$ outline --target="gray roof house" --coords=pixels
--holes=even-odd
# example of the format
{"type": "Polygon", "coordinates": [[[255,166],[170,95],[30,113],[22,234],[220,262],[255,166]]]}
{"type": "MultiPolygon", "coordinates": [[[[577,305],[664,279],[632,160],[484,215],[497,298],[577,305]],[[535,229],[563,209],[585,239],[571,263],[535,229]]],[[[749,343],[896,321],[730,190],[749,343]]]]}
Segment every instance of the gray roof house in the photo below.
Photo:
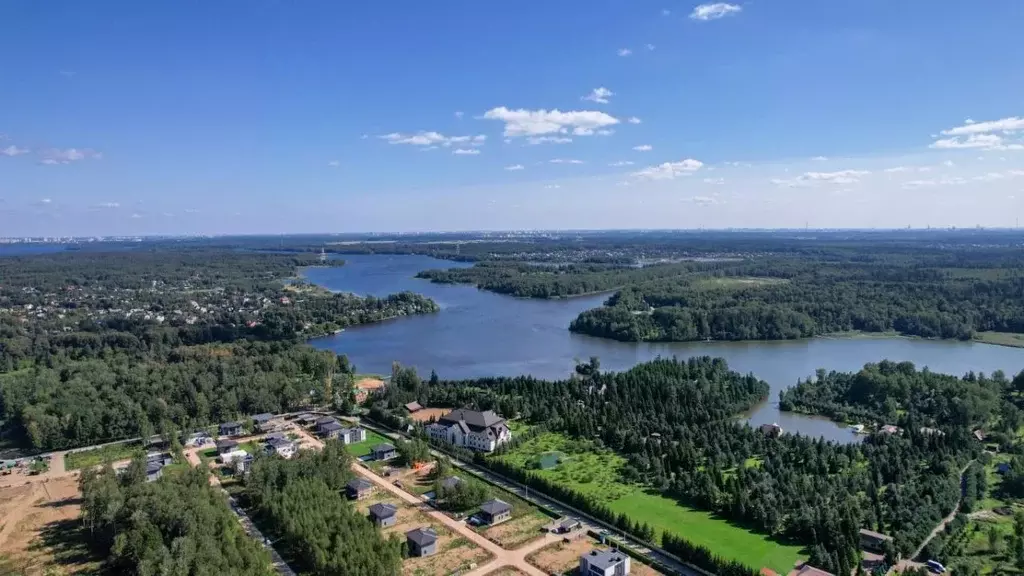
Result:
{"type": "Polygon", "coordinates": [[[146,481],[151,482],[159,479],[162,475],[162,470],[164,466],[163,461],[148,461],[146,467],[146,481]]]}
{"type": "Polygon", "coordinates": [[[219,435],[224,436],[236,436],[242,434],[243,427],[241,423],[235,422],[227,422],[219,425],[219,435]]]}
{"type": "Polygon", "coordinates": [[[480,508],[480,515],[482,520],[488,524],[496,524],[502,522],[511,518],[512,506],[509,504],[499,499],[492,499],[483,503],[480,508]]]}
{"type": "Polygon", "coordinates": [[[340,435],[341,431],[346,429],[340,423],[332,419],[330,421],[317,425],[317,431],[322,437],[329,438],[335,438],[340,435]]]}
{"type": "Polygon", "coordinates": [[[253,416],[252,421],[254,425],[257,429],[260,429],[273,419],[274,419],[274,415],[270,413],[262,413],[253,416]]]}
{"type": "Polygon", "coordinates": [[[332,417],[322,417],[315,420],[315,425],[318,431],[322,431],[323,427],[328,424],[333,423],[337,424],[337,420],[332,417]]]}
{"type": "Polygon", "coordinates": [[[431,528],[417,528],[406,533],[410,556],[415,557],[419,557],[431,555],[435,553],[437,548],[437,533],[431,528]]]}
{"type": "Polygon", "coordinates": [[[630,560],[629,556],[616,550],[595,550],[581,556],[579,564],[579,572],[581,576],[627,576],[630,572],[630,560]]]}
{"type": "Polygon", "coordinates": [[[386,460],[397,457],[397,450],[391,443],[383,443],[372,447],[371,449],[371,453],[376,460],[386,460]]]}
{"type": "Polygon", "coordinates": [[[346,486],[346,493],[349,498],[354,499],[360,499],[368,497],[373,492],[375,485],[371,482],[363,478],[356,478],[349,481],[346,486]]]}
{"type": "Polygon", "coordinates": [[[218,440],[216,443],[216,447],[219,454],[225,454],[233,451],[237,449],[239,445],[238,442],[231,440],[218,440]]]}
{"type": "Polygon", "coordinates": [[[380,527],[384,527],[393,526],[397,520],[397,507],[386,503],[378,503],[369,506],[369,518],[374,524],[380,527]]]}

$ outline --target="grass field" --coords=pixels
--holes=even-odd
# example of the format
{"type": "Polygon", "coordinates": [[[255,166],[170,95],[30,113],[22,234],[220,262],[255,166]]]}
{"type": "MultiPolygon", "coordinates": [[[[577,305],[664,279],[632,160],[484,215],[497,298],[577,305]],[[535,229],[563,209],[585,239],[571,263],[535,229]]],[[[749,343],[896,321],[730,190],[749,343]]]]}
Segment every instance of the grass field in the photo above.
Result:
{"type": "Polygon", "coordinates": [[[361,457],[370,453],[372,447],[381,443],[395,443],[390,439],[370,430],[366,430],[366,440],[362,442],[347,445],[346,448],[350,454],[356,457],[361,457]]]}
{"type": "Polygon", "coordinates": [[[65,468],[68,470],[74,470],[97,465],[102,464],[107,461],[115,461],[129,459],[143,450],[139,443],[121,443],[91,450],[65,454],[65,468]]]}
{"type": "Polygon", "coordinates": [[[573,440],[557,433],[546,433],[528,441],[501,458],[506,462],[532,471],[542,476],[604,501],[615,512],[624,513],[634,520],[648,523],[659,533],[666,531],[684,536],[693,543],[705,546],[721,556],[737,560],[756,568],[768,567],[782,574],[789,572],[802,555],[801,547],[781,544],[764,536],[734,525],[711,514],[691,508],[647,490],[643,486],[625,483],[620,479],[618,470],[626,462],[623,457],[610,451],[596,449],[590,442],[573,440]],[[564,454],[559,466],[548,470],[537,470],[535,464],[539,455],[555,450],[564,454]]]}
{"type": "Polygon", "coordinates": [[[699,288],[708,289],[738,289],[754,287],[760,287],[788,283],[787,279],[756,277],[704,277],[695,281],[695,286],[699,288]]]}
{"type": "Polygon", "coordinates": [[[1019,348],[1024,347],[1024,334],[1009,333],[1003,332],[990,332],[979,332],[974,335],[974,341],[989,344],[1011,347],[1015,347],[1019,348]]]}

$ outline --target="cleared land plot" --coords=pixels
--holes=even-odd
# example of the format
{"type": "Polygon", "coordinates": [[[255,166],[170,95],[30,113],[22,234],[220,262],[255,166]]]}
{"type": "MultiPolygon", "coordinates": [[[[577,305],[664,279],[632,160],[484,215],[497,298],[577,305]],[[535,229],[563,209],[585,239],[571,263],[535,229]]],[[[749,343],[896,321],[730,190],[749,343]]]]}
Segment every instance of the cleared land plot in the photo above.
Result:
{"type": "Polygon", "coordinates": [[[84,451],[69,453],[65,454],[65,470],[75,470],[102,464],[107,461],[115,461],[129,459],[144,450],[140,443],[122,443],[84,451]]]}
{"type": "Polygon", "coordinates": [[[420,558],[407,558],[403,563],[402,574],[414,576],[441,576],[469,568],[472,565],[479,565],[489,560],[491,555],[465,538],[453,533],[443,524],[388,493],[378,492],[369,498],[355,502],[356,509],[366,515],[370,506],[376,503],[389,503],[398,508],[396,525],[381,529],[385,535],[395,534],[405,543],[405,533],[416,528],[431,526],[438,534],[438,552],[432,556],[420,558]]]}
{"type": "Polygon", "coordinates": [[[623,457],[610,451],[596,449],[587,442],[577,441],[555,433],[545,433],[526,442],[501,458],[505,461],[602,501],[617,513],[624,513],[633,520],[649,524],[659,534],[667,531],[684,537],[695,544],[706,546],[716,554],[745,563],[755,568],[767,567],[781,574],[788,573],[799,557],[803,556],[801,547],[781,544],[765,536],[732,524],[709,513],[691,508],[652,492],[643,486],[625,483],[620,479],[619,470],[626,462],[623,457]],[[561,452],[559,465],[546,470],[537,469],[539,456],[550,452],[561,452]]]}
{"type": "Polygon", "coordinates": [[[755,287],[762,287],[788,283],[786,279],[760,277],[706,277],[695,280],[694,286],[704,289],[739,289],[755,287]]]}
{"type": "Polygon", "coordinates": [[[521,571],[514,567],[509,566],[505,566],[493,571],[484,576],[525,576],[525,573],[521,571]]]}
{"type": "MultiPolygon", "coordinates": [[[[548,574],[560,574],[578,571],[580,557],[594,549],[607,549],[606,546],[599,545],[597,541],[591,538],[584,536],[567,542],[561,541],[545,547],[527,556],[526,560],[532,565],[542,570],[548,574]]],[[[655,576],[661,573],[646,565],[632,558],[630,575],[655,576]]]]}
{"type": "Polygon", "coordinates": [[[424,408],[410,415],[410,418],[415,421],[422,422],[427,422],[431,420],[438,420],[450,411],[450,409],[444,408],[424,408]]]}
{"type": "MultiPolygon", "coordinates": [[[[545,534],[540,528],[552,522],[552,518],[535,510],[518,517],[488,528],[482,532],[484,536],[505,549],[515,549],[541,537],[545,534]]],[[[498,495],[499,499],[505,495],[498,495]]]]}
{"type": "Polygon", "coordinates": [[[366,440],[362,442],[347,445],[346,448],[349,453],[358,458],[366,455],[370,453],[372,447],[382,443],[390,443],[394,444],[394,441],[368,429],[366,431],[366,440]]]}
{"type": "Polygon", "coordinates": [[[76,477],[71,476],[45,482],[0,489],[0,560],[0,573],[6,573],[2,569],[10,569],[12,574],[41,575],[50,570],[58,574],[99,574],[100,561],[91,555],[83,539],[79,520],[80,496],[76,477]]]}

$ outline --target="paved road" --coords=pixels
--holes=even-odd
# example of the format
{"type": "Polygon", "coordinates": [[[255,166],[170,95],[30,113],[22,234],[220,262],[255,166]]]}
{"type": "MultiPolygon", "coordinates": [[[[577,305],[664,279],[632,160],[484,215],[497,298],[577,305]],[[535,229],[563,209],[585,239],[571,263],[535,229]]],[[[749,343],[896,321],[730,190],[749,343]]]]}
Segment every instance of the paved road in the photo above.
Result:
{"type": "MultiPolygon", "coordinates": [[[[684,576],[709,576],[711,574],[685,564],[620,532],[617,528],[563,503],[491,471],[469,463],[454,459],[449,455],[439,451],[431,450],[437,456],[442,456],[450,460],[454,466],[472,474],[486,478],[490,482],[499,486],[536,505],[550,509],[560,515],[577,519],[584,523],[584,528],[599,532],[603,530],[610,530],[619,541],[623,541],[633,550],[663,565],[684,576]]],[[[402,438],[401,434],[361,421],[357,418],[347,418],[392,438],[402,438]]]]}

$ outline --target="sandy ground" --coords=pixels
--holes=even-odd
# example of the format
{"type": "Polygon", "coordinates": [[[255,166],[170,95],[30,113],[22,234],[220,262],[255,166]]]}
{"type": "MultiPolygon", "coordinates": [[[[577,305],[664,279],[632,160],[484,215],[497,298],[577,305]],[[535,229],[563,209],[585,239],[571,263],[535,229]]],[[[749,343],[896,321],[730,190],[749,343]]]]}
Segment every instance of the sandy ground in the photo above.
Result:
{"type": "Polygon", "coordinates": [[[420,422],[426,422],[432,419],[437,420],[439,419],[450,411],[450,409],[442,408],[424,408],[410,415],[410,419],[420,422]]]}
{"type": "MultiPolygon", "coordinates": [[[[569,542],[561,541],[543,548],[527,557],[527,561],[548,574],[559,574],[566,573],[578,568],[580,556],[587,553],[596,548],[602,549],[607,547],[599,545],[597,541],[582,534],[581,536],[569,542]]],[[[661,573],[634,559],[630,563],[630,574],[638,576],[657,576],[661,573]]]]}
{"type": "Polygon", "coordinates": [[[65,475],[56,479],[0,489],[0,555],[7,555],[26,576],[41,575],[48,568],[57,568],[57,574],[74,574],[95,569],[99,565],[72,542],[79,512],[80,495],[77,476],[65,475]]]}
{"type": "Polygon", "coordinates": [[[506,566],[489,573],[485,576],[525,576],[525,573],[515,568],[510,566],[506,566]]]}
{"type": "Polygon", "coordinates": [[[483,532],[484,536],[506,549],[516,549],[536,539],[543,537],[542,527],[551,523],[552,519],[540,513],[530,513],[489,528],[483,532]]]}
{"type": "Polygon", "coordinates": [[[421,576],[441,576],[452,573],[460,569],[471,569],[490,559],[491,554],[470,542],[466,539],[404,501],[386,492],[380,491],[369,498],[356,502],[355,506],[360,512],[367,513],[370,506],[377,503],[388,503],[398,507],[398,517],[395,525],[381,529],[386,535],[395,534],[404,540],[405,533],[416,528],[431,526],[438,534],[438,553],[430,557],[406,559],[403,564],[403,574],[421,576]]]}

